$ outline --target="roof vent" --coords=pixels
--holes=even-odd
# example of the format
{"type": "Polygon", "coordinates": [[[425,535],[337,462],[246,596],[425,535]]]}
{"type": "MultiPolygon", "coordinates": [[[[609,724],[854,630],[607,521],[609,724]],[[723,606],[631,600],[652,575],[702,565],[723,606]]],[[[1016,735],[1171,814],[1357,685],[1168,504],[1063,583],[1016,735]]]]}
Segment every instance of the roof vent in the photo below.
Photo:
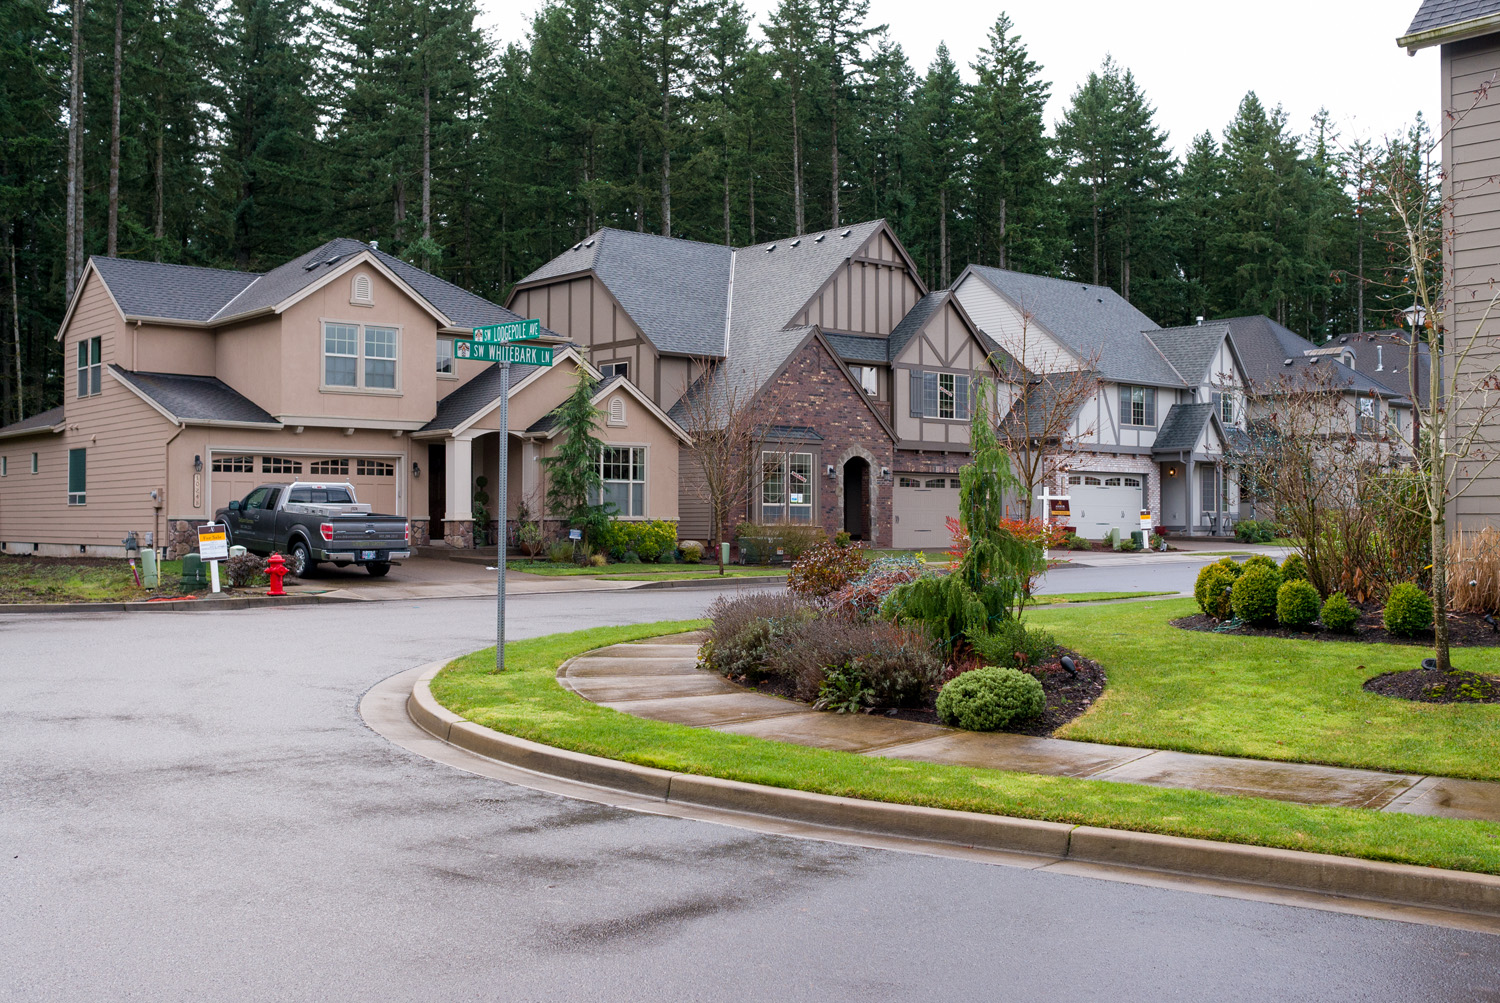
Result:
{"type": "Polygon", "coordinates": [[[1348,343],[1348,336],[1341,336],[1338,341],[1342,344],[1348,343]]]}
{"type": "Polygon", "coordinates": [[[1284,366],[1289,366],[1293,365],[1293,358],[1285,358],[1283,362],[1284,366]]]}
{"type": "Polygon", "coordinates": [[[596,241],[594,239],[590,239],[585,241],[583,245],[585,247],[592,247],[596,241]]]}
{"type": "Polygon", "coordinates": [[[378,240],[372,240],[369,244],[370,248],[374,251],[378,251],[378,240]]]}
{"type": "Polygon", "coordinates": [[[841,239],[846,238],[850,236],[852,232],[852,227],[851,229],[847,229],[840,234],[841,239]]]}
{"type": "Polygon", "coordinates": [[[777,245],[773,243],[766,248],[766,253],[770,253],[776,249],[777,245]]]}
{"type": "Polygon", "coordinates": [[[814,242],[821,243],[825,238],[827,234],[820,234],[814,238],[814,242]]]}
{"type": "Polygon", "coordinates": [[[1318,362],[1320,357],[1314,356],[1309,359],[1309,363],[1314,365],[1318,362]]]}
{"type": "Polygon", "coordinates": [[[318,266],[322,262],[314,261],[304,265],[304,271],[310,271],[318,266]]]}
{"type": "Polygon", "coordinates": [[[581,242],[574,244],[571,250],[577,251],[583,246],[581,242]]]}
{"type": "Polygon", "coordinates": [[[336,263],[344,255],[338,254],[330,257],[323,262],[322,263],[330,266],[336,263]]]}
{"type": "Polygon", "coordinates": [[[801,242],[801,238],[799,238],[792,241],[789,246],[794,247],[799,246],[801,242]]]}
{"type": "Polygon", "coordinates": [[[1097,302],[1102,304],[1102,297],[1097,299],[1097,302]]]}

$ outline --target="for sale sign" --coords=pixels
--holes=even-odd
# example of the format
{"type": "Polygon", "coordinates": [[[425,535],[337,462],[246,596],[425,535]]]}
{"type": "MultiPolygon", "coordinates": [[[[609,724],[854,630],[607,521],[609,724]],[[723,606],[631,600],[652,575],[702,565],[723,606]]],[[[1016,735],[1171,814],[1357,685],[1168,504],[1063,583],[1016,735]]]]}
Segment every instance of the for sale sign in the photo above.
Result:
{"type": "Polygon", "coordinates": [[[200,557],[205,561],[218,560],[227,560],[229,556],[227,527],[218,524],[210,523],[198,528],[198,549],[200,557]]]}

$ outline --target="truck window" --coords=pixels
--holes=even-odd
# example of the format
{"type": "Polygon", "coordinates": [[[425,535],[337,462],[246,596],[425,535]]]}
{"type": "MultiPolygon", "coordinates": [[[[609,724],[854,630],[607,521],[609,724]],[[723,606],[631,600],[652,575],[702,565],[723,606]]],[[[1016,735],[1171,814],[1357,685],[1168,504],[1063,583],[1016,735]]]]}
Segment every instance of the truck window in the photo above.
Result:
{"type": "Polygon", "coordinates": [[[299,487],[291,490],[288,501],[292,503],[319,504],[353,504],[353,499],[348,488],[344,487],[299,487]]]}
{"type": "Polygon", "coordinates": [[[271,488],[268,493],[263,506],[268,509],[274,509],[281,492],[281,488],[271,488]]]}
{"type": "Polygon", "coordinates": [[[264,507],[265,498],[268,492],[267,488],[262,487],[254,490],[247,495],[242,505],[242,509],[255,509],[264,507]]]}

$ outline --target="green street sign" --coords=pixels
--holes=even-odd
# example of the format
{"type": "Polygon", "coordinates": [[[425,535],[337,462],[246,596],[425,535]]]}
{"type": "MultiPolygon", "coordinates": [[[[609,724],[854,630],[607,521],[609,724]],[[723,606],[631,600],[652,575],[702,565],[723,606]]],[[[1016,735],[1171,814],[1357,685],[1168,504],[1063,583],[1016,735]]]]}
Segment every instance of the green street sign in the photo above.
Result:
{"type": "Polygon", "coordinates": [[[540,323],[538,319],[529,319],[520,321],[472,328],[472,334],[474,341],[483,343],[500,344],[516,341],[536,339],[540,337],[540,323]]]}
{"type": "Polygon", "coordinates": [[[550,366],[553,361],[553,348],[545,346],[496,343],[488,343],[455,339],[454,344],[454,355],[456,359],[463,359],[492,362],[507,362],[540,366],[550,366]]]}

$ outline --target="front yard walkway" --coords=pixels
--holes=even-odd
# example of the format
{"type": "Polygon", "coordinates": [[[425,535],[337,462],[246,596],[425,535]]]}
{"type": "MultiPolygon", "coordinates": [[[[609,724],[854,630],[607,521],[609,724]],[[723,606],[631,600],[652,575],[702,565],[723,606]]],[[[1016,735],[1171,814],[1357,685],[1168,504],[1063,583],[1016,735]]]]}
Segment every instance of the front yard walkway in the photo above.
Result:
{"type": "Polygon", "coordinates": [[[1309,764],[1227,757],[997,733],[977,733],[883,717],[810,711],[805,705],[749,691],[697,667],[697,649],[703,635],[681,635],[666,642],[616,644],[573,659],[559,671],[559,683],[585,699],[639,717],[864,755],[1038,774],[1183,788],[1301,803],[1500,822],[1500,783],[1309,764]]]}

